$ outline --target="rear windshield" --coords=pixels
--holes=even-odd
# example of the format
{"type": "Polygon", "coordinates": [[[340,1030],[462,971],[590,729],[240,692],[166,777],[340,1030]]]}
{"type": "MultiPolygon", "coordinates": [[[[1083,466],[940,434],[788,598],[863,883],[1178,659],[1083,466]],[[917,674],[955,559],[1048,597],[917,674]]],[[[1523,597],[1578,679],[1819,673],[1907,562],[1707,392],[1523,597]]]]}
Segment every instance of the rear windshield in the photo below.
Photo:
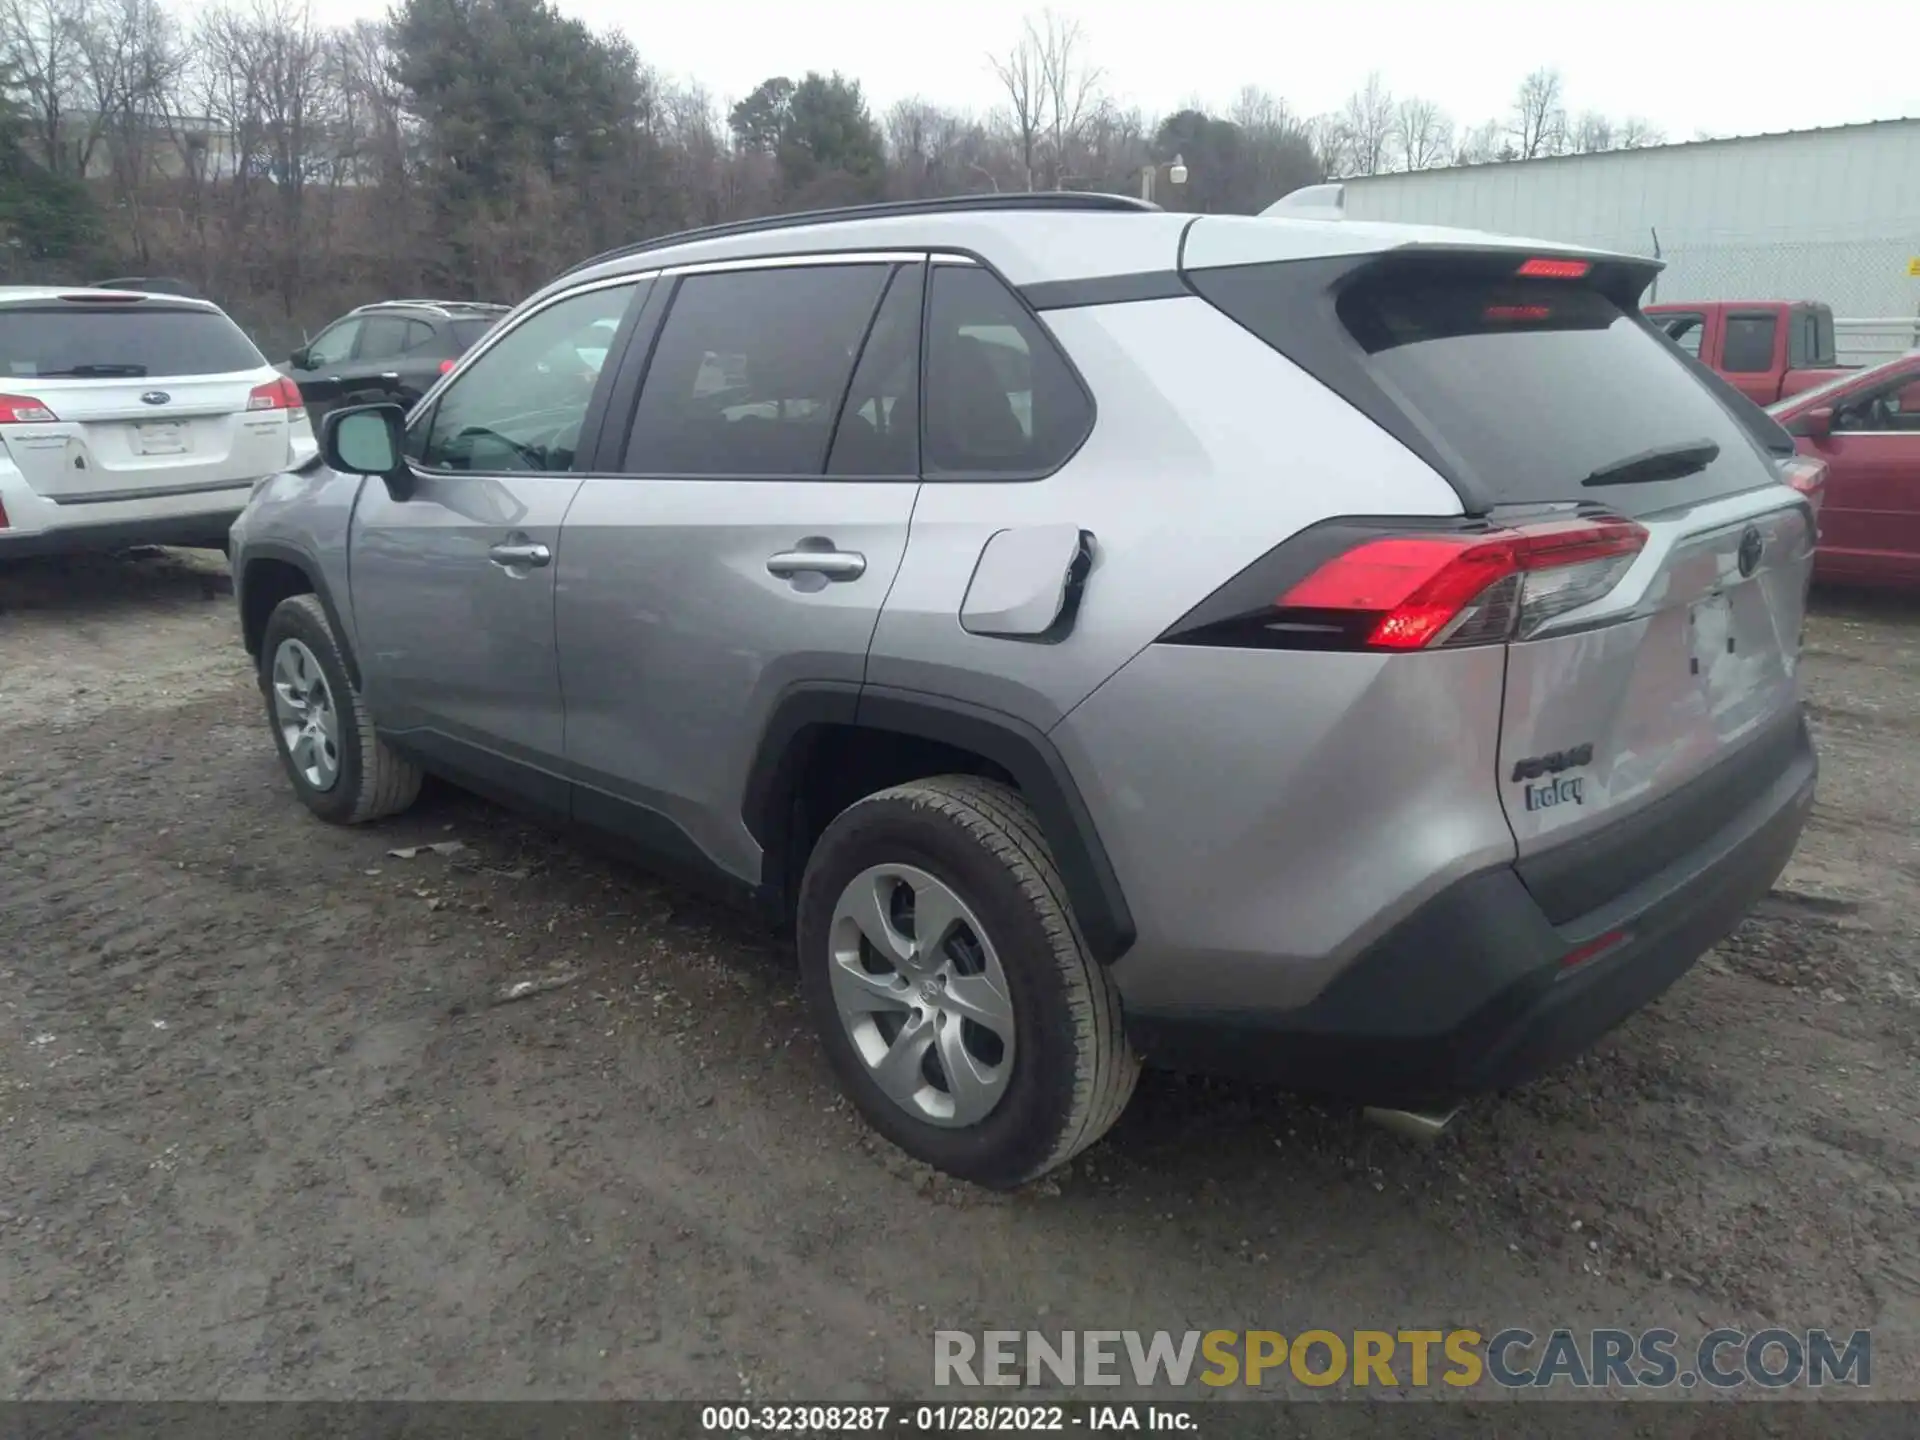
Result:
{"type": "Polygon", "coordinates": [[[1339,257],[1194,271],[1188,276],[1197,293],[1328,385],[1446,475],[1464,494],[1494,505],[1589,501],[1628,515],[1644,514],[1777,482],[1755,440],[1760,411],[1745,425],[1669,345],[1601,291],[1565,281],[1518,279],[1505,257],[1473,255],[1456,260],[1424,259],[1347,280],[1355,261],[1339,257]],[[1663,465],[1668,477],[1597,486],[1584,481],[1629,459],[1677,451],[1691,458],[1663,465]],[[1714,447],[1719,453],[1693,473],[1678,474],[1714,447]],[[1325,304],[1329,286],[1339,290],[1336,305],[1325,304]]]}
{"type": "Polygon", "coordinates": [[[1361,285],[1341,296],[1339,318],[1367,353],[1376,378],[1462,461],[1499,504],[1590,499],[1627,514],[1644,513],[1752,488],[1773,481],[1746,430],[1637,319],[1599,292],[1548,281],[1361,285]],[[1589,484],[1587,480],[1633,457],[1713,446],[1720,452],[1696,473],[1639,483],[1589,484]]]}
{"type": "Polygon", "coordinates": [[[473,345],[498,323],[498,318],[481,320],[471,319],[453,321],[451,327],[455,343],[459,351],[463,352],[473,345]]]}
{"type": "Polygon", "coordinates": [[[267,361],[230,318],[216,311],[68,303],[43,306],[0,308],[0,369],[14,378],[85,378],[117,376],[175,377],[226,373],[262,369],[267,361]]]}

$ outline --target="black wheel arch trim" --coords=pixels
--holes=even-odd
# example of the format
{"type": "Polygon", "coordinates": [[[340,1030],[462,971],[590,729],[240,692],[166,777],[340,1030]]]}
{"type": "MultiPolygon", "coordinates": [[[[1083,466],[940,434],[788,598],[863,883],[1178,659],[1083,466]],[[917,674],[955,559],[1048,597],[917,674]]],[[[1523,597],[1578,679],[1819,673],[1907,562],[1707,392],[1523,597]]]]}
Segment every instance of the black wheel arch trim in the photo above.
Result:
{"type": "MultiPolygon", "coordinates": [[[[245,614],[246,572],[256,560],[272,559],[289,565],[302,572],[325,611],[350,679],[356,690],[361,688],[362,680],[349,629],[345,626],[326,581],[321,567],[311,554],[283,541],[247,542],[242,553],[242,567],[233,577],[236,604],[245,614]]],[[[260,655],[248,639],[248,653],[257,661],[260,655]]]]}
{"type": "Polygon", "coordinates": [[[793,883],[788,842],[798,784],[806,763],[808,731],[825,726],[846,726],[913,736],[971,751],[1009,773],[1041,823],[1089,950],[1101,963],[1111,963],[1127,953],[1138,934],[1124,893],[1079,789],[1059,751],[1043,732],[1012,716],[967,703],[917,692],[821,681],[794,685],[776,702],[752,764],[743,795],[743,821],[763,849],[763,889],[781,889],[793,883]]]}

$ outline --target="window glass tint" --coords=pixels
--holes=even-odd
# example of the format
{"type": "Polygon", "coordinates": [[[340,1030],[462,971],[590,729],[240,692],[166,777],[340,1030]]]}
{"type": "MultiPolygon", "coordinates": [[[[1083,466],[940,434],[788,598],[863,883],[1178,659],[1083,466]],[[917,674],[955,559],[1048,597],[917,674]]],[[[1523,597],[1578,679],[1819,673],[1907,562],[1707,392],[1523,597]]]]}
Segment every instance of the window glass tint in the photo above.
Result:
{"type": "Polygon", "coordinates": [[[1092,420],[1091,404],[1067,365],[1032,316],[990,271],[971,265],[935,265],[932,272],[927,325],[925,468],[929,476],[1045,474],[1061,465],[1083,440],[1092,420]]]}
{"type": "Polygon", "coordinates": [[[840,418],[826,468],[829,475],[862,476],[916,476],[919,468],[917,385],[925,266],[899,268],[891,282],[862,351],[840,418]]]}
{"type": "Polygon", "coordinates": [[[434,337],[433,327],[419,320],[407,320],[406,325],[406,332],[401,353],[412,353],[425,347],[434,337]]]}
{"type": "Polygon", "coordinates": [[[308,346],[309,368],[344,365],[351,357],[362,323],[359,319],[348,319],[328,328],[308,346]]]}
{"type": "Polygon", "coordinates": [[[518,324],[451,384],[424,422],[429,426],[418,454],[422,464],[434,468],[496,472],[559,472],[571,467],[585,413],[596,385],[606,350],[590,360],[581,348],[605,344],[597,339],[607,321],[617,323],[633,294],[633,284],[587,291],[550,305],[518,324]]]}
{"type": "Polygon", "coordinates": [[[1836,408],[1833,421],[1834,430],[1855,433],[1920,433],[1920,383],[1909,374],[1880,386],[1836,408]]]}
{"type": "Polygon", "coordinates": [[[108,373],[130,376],[183,376],[217,374],[259,369],[267,362],[232,320],[218,312],[176,309],[142,309],[70,304],[57,307],[0,307],[0,360],[7,374],[18,377],[86,375],[89,367],[112,367],[108,373]]]}
{"type": "Polygon", "coordinates": [[[884,265],[845,265],[738,271],[688,276],[679,283],[646,375],[622,468],[634,474],[763,476],[822,474],[835,415],[889,271],[884,265]]]}
{"type": "Polygon", "coordinates": [[[409,323],[404,317],[375,315],[367,318],[363,325],[357,355],[362,360],[378,360],[396,356],[406,349],[409,323]]]}
{"type": "Polygon", "coordinates": [[[470,348],[491,330],[498,322],[495,318],[486,320],[455,320],[450,326],[457,348],[461,353],[470,348]]]}
{"type": "Polygon", "coordinates": [[[1771,479],[1750,435],[1704,384],[1630,313],[1596,291],[1547,282],[1476,278],[1470,274],[1383,280],[1350,288],[1339,300],[1338,315],[1368,354],[1367,366],[1410,418],[1444,443],[1498,503],[1590,500],[1633,515],[1754,487],[1771,479]],[[1588,487],[1587,477],[1634,455],[1703,441],[1719,445],[1719,455],[1702,470],[1680,478],[1588,487]]]}
{"type": "Polygon", "coordinates": [[[1725,318],[1725,336],[1722,348],[1722,370],[1730,374],[1764,373],[1772,368],[1777,321],[1774,315],[1730,315],[1725,318]]]}

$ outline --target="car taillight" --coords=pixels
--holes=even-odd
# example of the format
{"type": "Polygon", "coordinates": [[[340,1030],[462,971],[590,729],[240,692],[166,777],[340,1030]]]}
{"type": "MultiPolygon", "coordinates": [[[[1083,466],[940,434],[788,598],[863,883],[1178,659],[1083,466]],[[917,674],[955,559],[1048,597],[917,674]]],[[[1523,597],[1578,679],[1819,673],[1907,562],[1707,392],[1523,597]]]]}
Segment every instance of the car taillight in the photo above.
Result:
{"type": "Polygon", "coordinates": [[[1477,532],[1363,533],[1264,605],[1251,609],[1232,604],[1234,592],[1245,594],[1263,566],[1257,565],[1209,604],[1203,605],[1165,637],[1170,642],[1283,648],[1406,651],[1502,643],[1528,637],[1548,620],[1602,598],[1613,589],[1647,543],[1647,530],[1631,521],[1611,516],[1553,521],[1477,532]]]}
{"type": "Polygon", "coordinates": [[[56,422],[58,417],[44,402],[36,398],[16,395],[0,394],[0,424],[23,424],[56,422]]]}
{"type": "Polygon", "coordinates": [[[289,378],[282,377],[256,387],[251,391],[247,407],[249,411],[297,410],[302,407],[302,399],[297,384],[289,378]]]}
{"type": "Polygon", "coordinates": [[[1825,461],[1804,456],[1796,456],[1779,462],[1783,482],[1807,497],[1810,506],[1817,515],[1823,496],[1829,468],[1825,461]]]}
{"type": "Polygon", "coordinates": [[[0,501],[0,531],[10,527],[10,522],[5,509],[4,503],[0,501]]]}
{"type": "Polygon", "coordinates": [[[443,359],[439,365],[439,373],[443,375],[450,373],[455,367],[456,361],[452,359],[443,359]]]}

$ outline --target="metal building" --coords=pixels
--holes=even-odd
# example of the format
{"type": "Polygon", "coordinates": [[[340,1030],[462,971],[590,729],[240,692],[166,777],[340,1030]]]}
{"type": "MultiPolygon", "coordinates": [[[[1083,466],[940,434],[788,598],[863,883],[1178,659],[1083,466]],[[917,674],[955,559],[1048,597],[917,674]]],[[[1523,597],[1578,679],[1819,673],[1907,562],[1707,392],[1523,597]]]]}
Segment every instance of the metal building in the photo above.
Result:
{"type": "Polygon", "coordinates": [[[1840,327],[1843,353],[1850,329],[1857,349],[1907,349],[1915,335],[1868,337],[1869,322],[1920,317],[1920,119],[1897,119],[1849,126],[1611,152],[1346,179],[1345,210],[1353,218],[1463,226],[1661,256],[1667,266],[1647,300],[1819,299],[1855,325],[1840,327]]]}

